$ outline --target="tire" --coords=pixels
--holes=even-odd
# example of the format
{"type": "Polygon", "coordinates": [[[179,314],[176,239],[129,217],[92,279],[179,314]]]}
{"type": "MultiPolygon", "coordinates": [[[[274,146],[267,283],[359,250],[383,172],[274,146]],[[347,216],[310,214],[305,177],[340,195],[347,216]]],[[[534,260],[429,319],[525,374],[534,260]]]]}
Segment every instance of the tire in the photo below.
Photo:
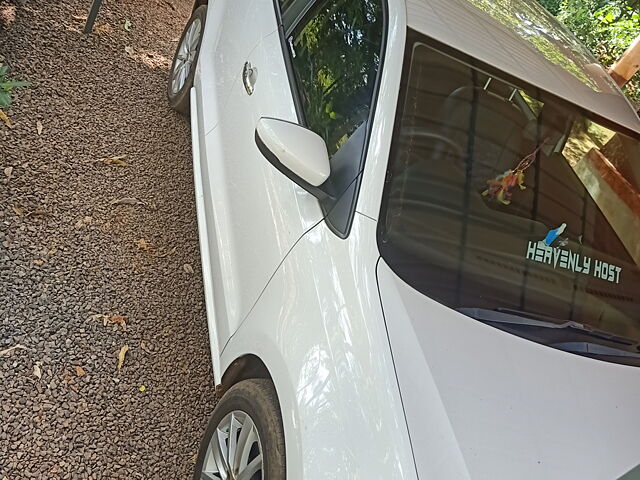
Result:
{"type": "MultiPolygon", "coordinates": [[[[250,379],[239,382],[226,392],[215,408],[202,440],[197,458],[193,479],[198,480],[224,478],[220,473],[220,465],[225,463],[217,460],[222,454],[223,449],[218,449],[218,458],[214,453],[216,440],[221,442],[228,449],[230,439],[235,436],[236,444],[234,459],[243,457],[241,453],[249,448],[250,452],[246,461],[239,460],[240,471],[235,473],[242,473],[242,466],[257,465],[257,454],[261,453],[262,466],[259,470],[247,477],[250,468],[245,468],[245,477],[235,476],[230,478],[240,478],[268,480],[286,480],[286,470],[284,436],[280,408],[275,389],[271,381],[264,379],[250,379]],[[257,433],[257,442],[253,433],[248,434],[249,442],[240,442],[246,432],[253,432],[253,427],[257,433]],[[231,425],[236,425],[233,435],[227,436],[232,429],[231,425]],[[203,475],[204,470],[210,475],[203,475]],[[252,421],[252,427],[247,418],[252,421]],[[243,450],[240,445],[246,445],[243,450]]],[[[231,456],[227,455],[227,465],[231,456]]]]}
{"type": "Polygon", "coordinates": [[[167,94],[170,105],[175,110],[183,114],[188,115],[190,110],[190,90],[193,85],[197,61],[198,61],[206,17],[207,5],[202,5],[195,10],[184,29],[177,46],[170,70],[167,86],[167,94]],[[176,69],[181,67],[182,75],[184,72],[186,63],[188,63],[188,71],[185,78],[180,78],[176,79],[176,69]],[[188,60],[182,60],[186,56],[188,60]],[[194,37],[197,32],[197,37],[194,37]]]}

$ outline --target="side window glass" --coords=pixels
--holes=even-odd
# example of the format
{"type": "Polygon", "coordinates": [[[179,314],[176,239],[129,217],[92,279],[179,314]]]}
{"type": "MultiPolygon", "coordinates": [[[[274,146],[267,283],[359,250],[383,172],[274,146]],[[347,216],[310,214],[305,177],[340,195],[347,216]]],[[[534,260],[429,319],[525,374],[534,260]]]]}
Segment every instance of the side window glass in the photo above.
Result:
{"type": "Polygon", "coordinates": [[[321,202],[328,226],[338,235],[344,238],[348,235],[355,208],[364,151],[366,143],[369,117],[375,93],[376,80],[380,66],[384,27],[382,0],[325,0],[319,2],[293,30],[287,39],[300,103],[306,126],[321,136],[326,142],[331,164],[331,175],[323,187],[330,196],[321,202]]]}
{"type": "Polygon", "coordinates": [[[319,3],[308,18],[295,28],[289,39],[293,66],[307,127],[322,136],[326,142],[330,156],[334,155],[347,141],[357,128],[366,122],[371,105],[376,75],[379,68],[383,29],[382,24],[382,6],[379,0],[330,0],[319,3]]]}

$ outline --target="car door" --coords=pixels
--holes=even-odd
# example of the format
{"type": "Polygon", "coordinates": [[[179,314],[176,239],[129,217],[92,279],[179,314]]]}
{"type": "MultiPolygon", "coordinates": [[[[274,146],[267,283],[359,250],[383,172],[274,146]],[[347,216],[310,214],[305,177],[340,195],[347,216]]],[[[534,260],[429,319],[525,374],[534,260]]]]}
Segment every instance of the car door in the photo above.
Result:
{"type": "MultiPolygon", "coordinates": [[[[229,60],[228,51],[215,51],[214,62],[235,62],[232,69],[228,65],[216,67],[222,71],[235,71],[237,77],[232,86],[226,80],[220,84],[230,90],[226,99],[223,88],[216,91],[216,103],[221,112],[215,125],[205,136],[204,196],[210,227],[208,241],[212,256],[213,288],[218,339],[221,349],[243,320],[288,252],[305,232],[324,218],[338,236],[345,237],[349,231],[372,113],[383,41],[383,0],[282,0],[284,24],[278,31],[279,16],[270,0],[253,0],[251,6],[262,14],[255,22],[255,29],[264,32],[260,41],[243,57],[229,60]],[[323,186],[329,194],[321,203],[270,164],[259,151],[254,140],[255,127],[261,117],[270,117],[303,124],[321,136],[327,144],[332,173],[323,186]],[[245,66],[253,71],[248,90],[243,82],[242,73],[245,66]]],[[[302,284],[290,288],[305,288],[302,284]]]]}
{"type": "Polygon", "coordinates": [[[252,0],[248,6],[240,8],[229,1],[206,28],[221,28],[220,39],[203,44],[200,60],[200,77],[196,87],[199,99],[198,124],[200,131],[201,168],[207,233],[205,237],[210,252],[214,311],[208,313],[215,318],[218,349],[222,348],[250,310],[279,264],[298,239],[310,228],[322,219],[323,214],[316,199],[279,172],[260,154],[254,139],[256,125],[261,117],[273,117],[294,122],[298,121],[285,65],[276,12],[272,0],[252,0]],[[251,70],[251,88],[246,89],[242,72],[251,70]]]}

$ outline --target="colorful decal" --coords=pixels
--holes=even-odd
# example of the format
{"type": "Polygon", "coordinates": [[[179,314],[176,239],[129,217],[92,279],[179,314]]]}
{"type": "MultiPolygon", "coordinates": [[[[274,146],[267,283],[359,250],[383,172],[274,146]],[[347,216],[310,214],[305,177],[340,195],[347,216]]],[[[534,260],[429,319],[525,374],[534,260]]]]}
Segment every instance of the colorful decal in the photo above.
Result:
{"type": "Polygon", "coordinates": [[[488,188],[482,192],[482,195],[495,200],[504,205],[510,205],[512,193],[511,189],[518,185],[520,190],[525,190],[524,179],[524,171],[534,163],[538,152],[549,139],[545,139],[533,152],[522,159],[515,168],[508,170],[492,179],[487,180],[488,188]]]}
{"type": "Polygon", "coordinates": [[[618,266],[574,252],[569,249],[561,248],[568,244],[568,239],[562,238],[556,247],[551,246],[566,229],[566,225],[564,222],[560,227],[550,230],[544,240],[534,241],[529,241],[526,253],[526,259],[550,265],[554,268],[560,268],[587,275],[591,275],[600,279],[614,283],[620,283],[620,279],[622,268],[618,266]]]}

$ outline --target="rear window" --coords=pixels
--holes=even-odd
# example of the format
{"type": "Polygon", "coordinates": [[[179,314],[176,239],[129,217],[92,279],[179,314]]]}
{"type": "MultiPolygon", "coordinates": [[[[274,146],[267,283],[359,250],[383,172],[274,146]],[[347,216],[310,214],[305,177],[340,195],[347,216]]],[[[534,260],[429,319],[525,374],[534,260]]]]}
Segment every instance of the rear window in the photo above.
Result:
{"type": "Polygon", "coordinates": [[[637,353],[640,336],[640,199],[637,188],[640,177],[640,142],[593,120],[579,110],[532,89],[501,80],[498,72],[477,69],[429,46],[425,40],[410,34],[379,225],[379,248],[384,259],[398,275],[422,293],[461,312],[505,312],[575,327],[565,336],[533,328],[509,325],[504,329],[543,343],[596,343],[637,353]],[[595,331],[599,337],[581,335],[589,330],[595,331]]]}

